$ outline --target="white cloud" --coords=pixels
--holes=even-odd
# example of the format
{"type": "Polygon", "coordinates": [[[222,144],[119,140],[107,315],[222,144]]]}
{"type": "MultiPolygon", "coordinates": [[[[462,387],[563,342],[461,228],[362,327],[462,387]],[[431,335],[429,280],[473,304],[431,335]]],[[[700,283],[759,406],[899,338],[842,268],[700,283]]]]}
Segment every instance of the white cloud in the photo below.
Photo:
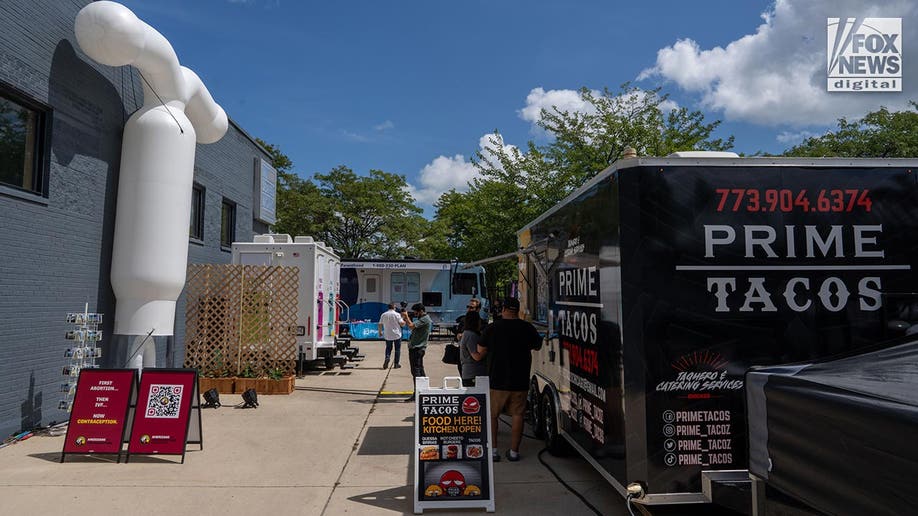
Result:
{"type": "Polygon", "coordinates": [[[432,205],[443,193],[452,189],[459,191],[467,191],[469,182],[478,176],[478,171],[471,162],[467,161],[463,155],[457,154],[451,157],[441,155],[437,157],[430,163],[424,166],[419,173],[420,187],[411,186],[410,190],[413,196],[419,203],[432,205]]]}
{"type": "MultiPolygon", "coordinates": [[[[518,111],[520,118],[535,125],[541,119],[541,109],[551,111],[552,107],[557,107],[560,111],[581,112],[595,112],[592,106],[582,99],[578,90],[565,89],[545,91],[542,87],[532,88],[526,98],[526,106],[518,111]]],[[[595,95],[600,93],[594,91],[595,95]]]]}
{"type": "MultiPolygon", "coordinates": [[[[542,87],[532,88],[526,98],[526,105],[518,111],[518,116],[522,119],[531,123],[533,132],[538,133],[543,130],[537,125],[541,117],[542,108],[550,112],[554,107],[563,112],[576,112],[590,114],[597,112],[595,107],[582,99],[579,90],[566,89],[545,91],[542,87]]],[[[678,103],[668,99],[660,103],[660,109],[665,113],[674,109],[678,108],[678,103]]],[[[600,96],[602,92],[595,90],[590,91],[596,97],[600,96]]],[[[628,95],[633,96],[641,94],[643,92],[634,92],[628,95]]]]}
{"type": "MultiPolygon", "coordinates": [[[[507,154],[512,155],[514,149],[516,149],[516,146],[506,144],[501,135],[494,133],[489,133],[482,136],[479,140],[479,147],[482,152],[491,149],[496,150],[502,147],[507,154]]],[[[490,156],[489,152],[484,152],[486,157],[490,156]]]]}
{"type": "Polygon", "coordinates": [[[356,142],[365,143],[371,141],[370,138],[362,134],[345,129],[341,129],[340,133],[345,139],[356,142]]]}
{"type": "Polygon", "coordinates": [[[794,145],[800,143],[804,140],[811,137],[820,136],[820,133],[803,130],[798,132],[787,131],[783,131],[776,135],[776,140],[781,143],[785,144],[794,145]]]}
{"type": "MultiPolygon", "coordinates": [[[[470,182],[481,176],[474,165],[461,154],[457,154],[452,157],[441,155],[422,168],[418,176],[419,186],[409,185],[410,192],[419,203],[431,205],[438,200],[442,194],[452,189],[461,192],[468,191],[470,182]]],[[[482,136],[479,140],[479,148],[483,151],[489,148],[494,148],[498,145],[502,146],[507,152],[512,152],[515,146],[505,144],[501,136],[493,133],[489,133],[482,136]]]]}
{"type": "Polygon", "coordinates": [[[392,121],[387,119],[383,122],[379,124],[374,126],[375,131],[384,131],[390,129],[394,129],[395,125],[392,121]]]}
{"type": "Polygon", "coordinates": [[[772,10],[762,15],[763,22],[755,31],[722,47],[703,49],[693,39],[682,39],[658,51],[655,66],[642,72],[639,79],[659,76],[672,81],[685,90],[697,93],[704,107],[723,112],[726,119],[766,125],[831,125],[840,117],[858,117],[884,106],[894,109],[906,108],[908,100],[918,95],[918,61],[910,62],[908,57],[918,55],[918,38],[910,37],[906,28],[903,43],[903,93],[830,93],[826,91],[826,26],[828,17],[901,17],[908,21],[918,18],[918,3],[910,0],[777,0],[772,10]]]}

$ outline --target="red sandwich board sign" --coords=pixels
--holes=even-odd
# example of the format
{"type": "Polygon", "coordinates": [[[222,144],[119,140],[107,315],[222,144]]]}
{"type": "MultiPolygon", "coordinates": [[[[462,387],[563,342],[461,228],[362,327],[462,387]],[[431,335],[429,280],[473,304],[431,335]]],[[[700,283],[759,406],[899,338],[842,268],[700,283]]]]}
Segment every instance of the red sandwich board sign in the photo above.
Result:
{"type": "Polygon", "coordinates": [[[87,369],[80,371],[61,458],[62,463],[67,454],[117,454],[119,463],[122,450],[123,437],[126,426],[129,406],[137,384],[137,371],[133,369],[87,369]]]}
{"type": "Polygon", "coordinates": [[[181,455],[183,464],[193,408],[197,411],[196,435],[200,438],[196,442],[202,445],[200,409],[198,390],[197,371],[193,369],[165,369],[145,368],[142,372],[135,410],[129,438],[127,462],[132,454],[149,455],[181,455]]]}

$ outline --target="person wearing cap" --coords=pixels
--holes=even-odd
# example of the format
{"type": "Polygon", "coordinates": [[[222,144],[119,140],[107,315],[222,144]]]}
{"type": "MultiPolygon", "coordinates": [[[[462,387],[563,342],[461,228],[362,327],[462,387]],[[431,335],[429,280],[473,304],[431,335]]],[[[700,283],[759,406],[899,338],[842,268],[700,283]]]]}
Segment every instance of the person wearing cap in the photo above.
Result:
{"type": "MultiPolygon", "coordinates": [[[[413,378],[422,377],[426,376],[424,368],[423,360],[432,326],[432,321],[423,304],[417,303],[411,306],[411,310],[416,317],[413,321],[406,311],[402,315],[405,323],[411,330],[408,342],[408,350],[410,367],[413,378]]],[[[415,394],[413,391],[411,396],[405,400],[406,402],[415,400],[415,394]]]]}
{"type": "Polygon", "coordinates": [[[510,447],[507,452],[507,459],[514,462],[520,460],[519,448],[522,439],[523,425],[531,364],[531,351],[539,349],[542,343],[542,338],[532,324],[519,318],[519,299],[508,297],[503,302],[500,317],[485,329],[478,345],[478,352],[480,356],[488,355],[488,374],[490,383],[493,459],[498,462],[500,458],[497,442],[499,415],[505,410],[512,418],[510,447]]]}

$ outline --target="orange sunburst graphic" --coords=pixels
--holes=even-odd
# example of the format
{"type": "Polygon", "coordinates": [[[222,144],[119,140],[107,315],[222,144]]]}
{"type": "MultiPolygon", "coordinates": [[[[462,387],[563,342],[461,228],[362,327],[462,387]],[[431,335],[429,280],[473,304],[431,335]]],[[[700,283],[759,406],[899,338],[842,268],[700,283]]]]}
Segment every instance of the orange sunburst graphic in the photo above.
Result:
{"type": "Polygon", "coordinates": [[[682,356],[679,360],[671,363],[671,367],[676,370],[682,372],[696,368],[698,366],[706,366],[715,370],[723,370],[729,363],[721,354],[707,350],[702,352],[696,351],[690,354],[682,356]]]}

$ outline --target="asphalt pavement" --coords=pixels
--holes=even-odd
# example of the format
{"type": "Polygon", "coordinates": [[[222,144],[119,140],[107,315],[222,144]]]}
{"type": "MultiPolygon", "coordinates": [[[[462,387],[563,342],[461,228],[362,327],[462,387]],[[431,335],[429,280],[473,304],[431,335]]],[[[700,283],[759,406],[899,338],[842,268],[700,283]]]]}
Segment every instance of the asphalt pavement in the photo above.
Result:
{"type": "MultiPolygon", "coordinates": [[[[203,447],[188,445],[184,464],[173,456],[133,456],[127,465],[107,456],[69,456],[64,464],[59,463],[64,437],[36,436],[0,450],[0,497],[3,514],[34,515],[209,515],[266,514],[339,515],[413,514],[412,456],[414,404],[403,402],[413,385],[403,347],[403,368],[383,370],[383,343],[375,340],[357,343],[366,358],[349,369],[316,369],[297,379],[295,391],[289,395],[259,396],[259,408],[243,408],[240,395],[221,395],[222,407],[202,410],[203,447]]],[[[502,461],[494,464],[496,514],[561,514],[571,516],[595,514],[563,485],[536,458],[543,445],[539,441],[523,439],[521,462],[502,461]]],[[[558,458],[545,453],[545,461],[575,490],[606,515],[628,515],[623,500],[588,463],[578,456],[558,458]]],[[[440,363],[443,343],[430,344],[425,363],[432,387],[442,385],[442,377],[455,375],[456,367],[440,363]]],[[[481,509],[457,511],[429,510],[424,514],[458,514],[485,513],[481,509]]],[[[509,443],[509,427],[501,424],[499,442],[509,443]]]]}

